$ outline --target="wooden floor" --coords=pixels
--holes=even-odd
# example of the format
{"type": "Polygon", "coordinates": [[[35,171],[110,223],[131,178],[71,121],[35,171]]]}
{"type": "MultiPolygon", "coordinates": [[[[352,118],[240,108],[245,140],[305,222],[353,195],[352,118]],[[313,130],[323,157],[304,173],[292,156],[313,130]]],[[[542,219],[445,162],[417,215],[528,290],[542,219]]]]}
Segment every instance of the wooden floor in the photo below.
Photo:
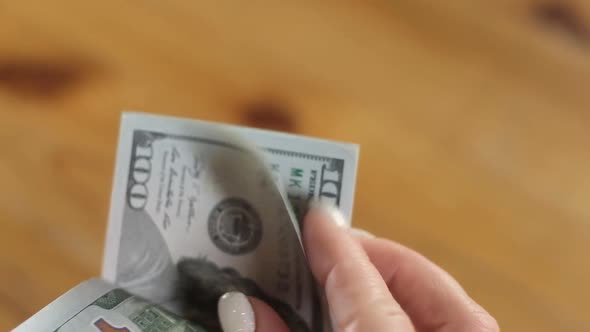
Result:
{"type": "Polygon", "coordinates": [[[111,185],[120,110],[129,109],[277,129],[361,144],[361,154],[354,224],[416,248],[451,272],[499,321],[503,331],[590,331],[590,54],[590,4],[581,1],[483,0],[281,1],[145,0],[125,1],[0,1],[0,330],[10,329],[81,280],[99,274],[111,185]]]}

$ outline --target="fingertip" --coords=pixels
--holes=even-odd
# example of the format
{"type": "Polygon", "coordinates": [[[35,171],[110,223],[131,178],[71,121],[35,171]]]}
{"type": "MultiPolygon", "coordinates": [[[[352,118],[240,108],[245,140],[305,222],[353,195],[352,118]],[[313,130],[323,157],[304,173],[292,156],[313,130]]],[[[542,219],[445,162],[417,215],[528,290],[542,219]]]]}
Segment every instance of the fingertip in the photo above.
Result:
{"type": "Polygon", "coordinates": [[[223,332],[254,332],[256,329],[255,315],[253,307],[248,298],[242,292],[228,292],[221,296],[218,301],[218,315],[223,332]]]}
{"type": "MultiPolygon", "coordinates": [[[[305,218],[303,230],[303,242],[308,257],[311,270],[318,281],[323,285],[328,271],[338,258],[347,254],[341,249],[348,246],[340,246],[344,242],[352,242],[352,239],[343,225],[347,225],[343,216],[334,206],[315,202],[311,207],[305,218]]],[[[349,248],[348,252],[353,252],[354,248],[349,248]]],[[[357,245],[359,251],[361,250],[360,245],[357,245]]]]}
{"type": "Polygon", "coordinates": [[[310,203],[310,209],[308,213],[313,218],[321,218],[325,220],[328,220],[334,224],[341,227],[347,228],[349,224],[344,216],[337,206],[328,202],[320,200],[315,200],[310,203]]]}
{"type": "Polygon", "coordinates": [[[332,241],[337,241],[337,239],[343,236],[347,236],[345,231],[348,227],[344,216],[334,205],[316,200],[311,203],[310,208],[305,217],[303,227],[303,241],[306,252],[313,254],[324,252],[319,247],[327,245],[332,241]]]}
{"type": "Polygon", "coordinates": [[[256,298],[247,296],[240,292],[229,292],[221,296],[218,302],[218,315],[223,332],[289,332],[288,327],[278,314],[268,305],[264,302],[256,298]]]}
{"type": "Polygon", "coordinates": [[[349,231],[349,233],[353,235],[355,238],[364,239],[375,239],[376,237],[374,234],[367,231],[363,229],[357,228],[350,228],[349,231]]]}

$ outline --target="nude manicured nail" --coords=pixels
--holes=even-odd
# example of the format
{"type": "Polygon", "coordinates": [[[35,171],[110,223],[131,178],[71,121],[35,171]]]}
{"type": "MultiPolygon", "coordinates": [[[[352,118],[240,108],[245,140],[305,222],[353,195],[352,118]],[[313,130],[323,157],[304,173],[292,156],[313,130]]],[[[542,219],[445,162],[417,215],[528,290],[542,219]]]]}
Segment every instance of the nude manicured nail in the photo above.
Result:
{"type": "Polygon", "coordinates": [[[220,297],[218,304],[218,313],[221,325],[224,332],[255,332],[255,315],[251,304],[247,297],[243,293],[237,292],[229,292],[220,297]]]}
{"type": "Polygon", "coordinates": [[[315,210],[325,215],[330,220],[339,226],[346,228],[349,227],[344,216],[336,206],[327,202],[318,200],[313,200],[310,205],[310,208],[315,210]]]}
{"type": "Polygon", "coordinates": [[[354,235],[357,236],[369,238],[374,238],[377,237],[373,234],[365,230],[357,228],[350,228],[349,232],[354,235]]]}

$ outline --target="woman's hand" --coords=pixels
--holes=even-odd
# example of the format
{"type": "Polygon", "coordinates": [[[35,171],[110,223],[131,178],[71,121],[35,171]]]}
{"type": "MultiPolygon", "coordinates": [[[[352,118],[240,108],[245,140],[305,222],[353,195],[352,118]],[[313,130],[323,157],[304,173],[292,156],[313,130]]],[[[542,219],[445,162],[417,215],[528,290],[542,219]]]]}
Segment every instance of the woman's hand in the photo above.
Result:
{"type": "MultiPolygon", "coordinates": [[[[332,206],[320,205],[311,209],[304,222],[303,240],[311,269],[317,281],[325,290],[334,327],[337,332],[414,332],[491,332],[500,331],[496,321],[480,306],[471,299],[457,282],[450,275],[420,254],[392,241],[376,238],[369,234],[346,227],[342,214],[332,206]]],[[[259,300],[247,297],[240,293],[227,293],[219,300],[219,315],[224,332],[289,332],[287,326],[273,309],[259,300]]]]}

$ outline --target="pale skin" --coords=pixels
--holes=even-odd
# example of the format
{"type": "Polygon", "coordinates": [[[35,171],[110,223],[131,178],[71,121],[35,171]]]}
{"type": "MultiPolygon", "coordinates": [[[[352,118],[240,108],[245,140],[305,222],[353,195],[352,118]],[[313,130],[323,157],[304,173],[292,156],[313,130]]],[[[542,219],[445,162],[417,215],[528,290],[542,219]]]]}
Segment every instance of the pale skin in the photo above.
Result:
{"type": "MultiPolygon", "coordinates": [[[[319,284],[325,289],[331,316],[337,332],[495,332],[500,330],[494,318],[472,299],[467,294],[455,279],[442,269],[418,253],[393,241],[360,234],[338,224],[333,220],[340,218],[337,212],[324,209],[312,209],[306,217],[304,224],[303,239],[312,272],[319,284]]],[[[288,328],[278,315],[266,303],[254,298],[249,298],[254,311],[257,332],[289,332],[288,328]]]]}

